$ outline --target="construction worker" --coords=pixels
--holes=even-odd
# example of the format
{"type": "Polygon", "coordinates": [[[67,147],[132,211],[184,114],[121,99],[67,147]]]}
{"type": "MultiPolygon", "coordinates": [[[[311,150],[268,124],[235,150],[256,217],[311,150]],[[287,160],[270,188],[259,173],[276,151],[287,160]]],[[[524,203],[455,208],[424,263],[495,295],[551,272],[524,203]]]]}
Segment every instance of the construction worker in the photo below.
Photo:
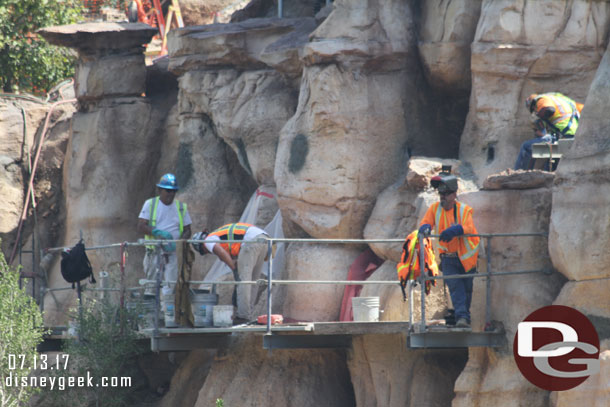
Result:
{"type": "MultiPolygon", "coordinates": [[[[258,279],[267,254],[267,243],[221,243],[225,240],[243,240],[248,241],[269,237],[265,231],[253,225],[245,223],[232,223],[223,226],[210,233],[204,232],[196,233],[191,239],[196,240],[208,240],[204,243],[194,243],[193,247],[202,255],[213,253],[233,271],[235,281],[250,281],[254,279],[258,279]]],[[[237,297],[236,301],[237,305],[236,322],[247,322],[253,320],[251,298],[255,287],[244,285],[238,285],[236,292],[237,297]]]]}
{"type": "Polygon", "coordinates": [[[534,121],[533,127],[536,137],[522,143],[514,167],[515,170],[528,170],[530,167],[530,163],[532,156],[532,145],[538,143],[552,143],[554,140],[553,136],[547,131],[544,123],[540,118],[534,121]]]}
{"type": "MultiPolygon", "coordinates": [[[[138,232],[144,234],[146,239],[165,239],[169,240],[188,239],[191,234],[191,219],[187,209],[187,205],[174,198],[179,188],[174,174],[168,173],[161,177],[157,184],[159,195],[146,201],[143,206],[140,213],[137,228],[138,232]]],[[[159,267],[159,250],[163,251],[160,257],[164,267],[164,281],[176,281],[178,268],[175,243],[169,243],[161,246],[152,245],[147,246],[143,264],[145,273],[148,280],[156,280],[159,267]]],[[[173,285],[165,284],[162,288],[162,295],[172,294],[174,289],[173,285]]],[[[145,295],[155,295],[150,284],[145,291],[145,295]]]]}
{"type": "MultiPolygon", "coordinates": [[[[420,225],[419,232],[427,236],[433,230],[435,235],[440,235],[438,244],[441,261],[441,270],[444,275],[463,275],[469,273],[476,273],[476,266],[478,257],[479,237],[467,237],[462,235],[477,233],[473,220],[473,209],[467,205],[457,201],[458,182],[456,177],[450,174],[450,168],[447,172],[443,172],[438,176],[432,178],[431,185],[438,190],[440,200],[429,207],[420,225]]],[[[446,279],[455,312],[457,322],[456,326],[462,328],[469,328],[471,320],[470,309],[473,286],[473,278],[446,279]]]]}
{"type": "Polygon", "coordinates": [[[532,144],[546,142],[551,143],[563,138],[573,138],[578,127],[580,115],[583,105],[560,93],[556,92],[555,93],[533,94],[528,97],[525,102],[526,107],[534,119],[534,129],[536,134],[536,138],[524,142],[521,146],[514,168],[515,170],[522,169],[529,169],[529,164],[532,152],[532,144]]]}

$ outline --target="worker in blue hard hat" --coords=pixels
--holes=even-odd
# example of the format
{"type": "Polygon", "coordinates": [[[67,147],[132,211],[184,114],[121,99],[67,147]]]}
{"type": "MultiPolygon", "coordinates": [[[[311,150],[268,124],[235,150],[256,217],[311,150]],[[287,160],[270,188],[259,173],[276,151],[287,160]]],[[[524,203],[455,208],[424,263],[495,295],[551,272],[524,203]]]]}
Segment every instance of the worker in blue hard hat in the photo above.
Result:
{"type": "MultiPolygon", "coordinates": [[[[137,228],[139,232],[144,234],[146,239],[153,240],[166,240],[189,239],[191,234],[191,219],[187,209],[187,205],[174,198],[179,189],[176,177],[170,173],[164,174],[156,185],[159,193],[156,197],[148,199],[144,204],[140,212],[137,228]]],[[[176,281],[178,267],[174,243],[169,243],[161,246],[151,245],[147,246],[143,265],[148,280],[156,280],[156,272],[159,268],[158,260],[159,256],[158,250],[162,251],[161,259],[164,263],[164,281],[176,281]]],[[[163,294],[173,294],[173,286],[166,284],[162,288],[163,294]]],[[[144,295],[154,295],[153,287],[148,285],[144,295]]]]}

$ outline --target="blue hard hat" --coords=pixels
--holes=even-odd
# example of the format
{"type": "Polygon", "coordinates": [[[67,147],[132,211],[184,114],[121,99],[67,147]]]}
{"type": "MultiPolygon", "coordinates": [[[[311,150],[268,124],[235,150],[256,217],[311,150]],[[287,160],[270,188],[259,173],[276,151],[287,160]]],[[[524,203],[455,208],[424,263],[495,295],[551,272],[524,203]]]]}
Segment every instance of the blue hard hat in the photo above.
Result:
{"type": "Polygon", "coordinates": [[[177,190],[179,189],[178,184],[176,178],[173,174],[169,173],[167,173],[161,177],[159,182],[157,185],[157,187],[165,189],[173,190],[177,190]]]}

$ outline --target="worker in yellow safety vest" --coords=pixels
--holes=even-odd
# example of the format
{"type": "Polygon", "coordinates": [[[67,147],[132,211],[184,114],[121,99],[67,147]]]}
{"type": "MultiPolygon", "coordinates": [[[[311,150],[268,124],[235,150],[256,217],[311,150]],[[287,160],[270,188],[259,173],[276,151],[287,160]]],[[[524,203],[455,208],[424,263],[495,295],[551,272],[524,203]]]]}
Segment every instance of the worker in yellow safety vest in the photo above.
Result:
{"type": "MultiPolygon", "coordinates": [[[[249,281],[258,279],[261,273],[262,267],[268,253],[268,247],[266,242],[242,243],[238,241],[253,241],[268,238],[268,234],[263,230],[253,225],[245,223],[231,223],[223,226],[210,233],[205,232],[199,232],[192,236],[192,240],[206,240],[206,243],[193,243],[194,249],[202,255],[213,253],[233,271],[235,281],[249,281]]],[[[236,323],[247,322],[254,319],[252,297],[255,290],[259,291],[256,286],[238,285],[234,295],[234,301],[237,306],[236,323]]]]}
{"type": "MultiPolygon", "coordinates": [[[[138,232],[144,234],[147,240],[167,240],[188,239],[191,234],[191,219],[187,209],[187,205],[174,198],[179,188],[176,178],[172,173],[164,174],[157,185],[159,193],[156,197],[148,199],[144,204],[140,212],[137,228],[138,232]]],[[[148,280],[156,280],[158,267],[159,255],[158,250],[162,250],[161,259],[164,263],[164,281],[177,281],[178,266],[175,250],[175,243],[168,243],[161,246],[151,245],[147,246],[143,264],[145,273],[148,280]]],[[[174,285],[165,284],[162,289],[162,294],[172,294],[174,290],[174,285]]],[[[146,286],[145,295],[154,295],[153,285],[146,286]]]]}
{"type": "MultiPolygon", "coordinates": [[[[438,245],[441,261],[441,270],[444,275],[463,275],[469,273],[476,273],[480,237],[462,236],[477,233],[473,220],[473,209],[465,204],[457,201],[458,179],[449,172],[445,172],[440,175],[432,178],[431,185],[438,190],[440,201],[435,203],[430,206],[420,224],[419,232],[424,235],[429,235],[432,230],[436,235],[440,235],[438,245]]],[[[473,278],[446,279],[455,312],[457,327],[468,328],[471,322],[470,309],[473,287],[473,278]]]]}
{"type": "Polygon", "coordinates": [[[527,170],[530,168],[530,162],[532,154],[532,145],[538,143],[551,143],[563,138],[574,138],[575,133],[578,128],[580,115],[583,105],[560,93],[554,92],[555,93],[532,94],[526,99],[525,104],[534,121],[533,127],[535,134],[535,138],[523,142],[520,148],[514,167],[515,171],[520,169],[527,170]]]}

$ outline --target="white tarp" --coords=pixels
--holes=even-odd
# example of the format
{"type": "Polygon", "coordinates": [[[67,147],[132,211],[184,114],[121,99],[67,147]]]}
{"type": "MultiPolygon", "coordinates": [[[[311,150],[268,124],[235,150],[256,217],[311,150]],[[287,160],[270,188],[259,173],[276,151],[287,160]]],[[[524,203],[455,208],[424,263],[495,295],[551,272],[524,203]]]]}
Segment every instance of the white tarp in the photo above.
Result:
{"type": "MultiPolygon", "coordinates": [[[[239,222],[251,224],[260,227],[265,230],[270,237],[277,238],[284,238],[282,227],[282,219],[281,212],[278,210],[272,221],[263,227],[257,223],[257,215],[259,211],[259,207],[263,199],[268,199],[271,195],[275,200],[275,188],[261,186],[253,194],[239,220],[239,222]]],[[[232,273],[229,267],[218,258],[204,277],[204,281],[220,281],[224,275],[232,273]]],[[[272,265],[272,276],[277,276],[284,266],[284,243],[276,243],[277,246],[272,265]]],[[[267,277],[269,265],[267,260],[263,265],[262,272],[267,277]]]]}

